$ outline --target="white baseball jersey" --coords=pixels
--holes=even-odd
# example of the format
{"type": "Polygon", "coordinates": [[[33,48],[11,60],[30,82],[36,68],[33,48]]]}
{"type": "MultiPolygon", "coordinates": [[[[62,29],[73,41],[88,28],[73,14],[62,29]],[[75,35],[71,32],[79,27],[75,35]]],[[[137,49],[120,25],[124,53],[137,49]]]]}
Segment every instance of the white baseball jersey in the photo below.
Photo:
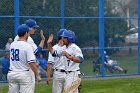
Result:
{"type": "MultiPolygon", "coordinates": [[[[48,63],[54,64],[53,65],[53,69],[61,69],[65,70],[65,64],[64,64],[66,60],[67,59],[63,57],[65,56],[57,57],[53,57],[50,53],[49,51],[48,63]]],[[[62,51],[63,49],[64,51],[66,47],[65,46],[61,46],[57,44],[53,46],[53,49],[56,50],[58,49],[62,51]]]]}
{"type": "MultiPolygon", "coordinates": [[[[27,44],[28,42],[32,47],[34,52],[37,48],[37,46],[34,42],[33,39],[29,36],[27,40],[27,44]]],[[[17,35],[14,40],[15,41],[17,41],[19,38],[19,36],[17,35]]]]}
{"type": "MultiPolygon", "coordinates": [[[[62,51],[65,51],[72,56],[79,57],[83,58],[83,55],[81,49],[74,43],[70,44],[72,45],[67,46],[65,50],[59,50],[61,49],[57,50],[57,54],[60,56],[62,56],[62,54],[63,56],[62,51]]],[[[80,63],[74,62],[73,61],[68,59],[65,57],[66,59],[65,66],[65,70],[68,71],[76,71],[80,69],[79,66],[80,63]]]]}
{"type": "Polygon", "coordinates": [[[116,60],[110,60],[112,59],[108,60],[108,64],[112,65],[117,64],[116,60]]]}
{"type": "MultiPolygon", "coordinates": [[[[75,44],[73,43],[67,47],[65,51],[69,53],[67,54],[71,54],[69,55],[77,57],[82,57],[83,59],[83,55],[81,49],[75,44]]],[[[79,66],[80,63],[73,62],[72,60],[67,59],[66,70],[67,71],[75,71],[80,69],[79,66]]]]}
{"type": "Polygon", "coordinates": [[[10,70],[15,71],[25,71],[30,69],[30,67],[28,63],[33,62],[35,62],[35,55],[34,55],[32,47],[29,45],[31,44],[29,44],[25,41],[15,41],[11,44],[10,49],[10,70]]]}
{"type": "MultiPolygon", "coordinates": [[[[52,93],[61,93],[64,86],[66,74],[65,72],[56,71],[56,69],[63,70],[65,70],[65,64],[64,63],[66,62],[66,58],[64,56],[58,57],[54,57],[50,54],[52,53],[49,53],[48,62],[49,64],[50,62],[53,66],[54,71],[53,74],[53,80],[52,93]]],[[[67,47],[64,46],[61,46],[57,44],[52,47],[56,50],[59,49],[59,50],[63,50],[67,47]]]]}

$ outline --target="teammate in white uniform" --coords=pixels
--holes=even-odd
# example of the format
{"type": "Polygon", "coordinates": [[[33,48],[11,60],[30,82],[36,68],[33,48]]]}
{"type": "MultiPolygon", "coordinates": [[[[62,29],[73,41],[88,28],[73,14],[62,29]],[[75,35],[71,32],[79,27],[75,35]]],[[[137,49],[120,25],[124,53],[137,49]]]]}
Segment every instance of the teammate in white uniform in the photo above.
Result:
{"type": "MultiPolygon", "coordinates": [[[[42,39],[38,47],[37,46],[34,42],[32,38],[30,36],[31,35],[35,33],[35,30],[36,32],[38,27],[39,29],[39,27],[36,22],[36,21],[32,19],[29,19],[25,21],[25,23],[31,30],[30,32],[29,30],[29,38],[28,36],[27,43],[29,43],[30,44],[33,50],[35,56],[38,56],[42,49],[44,45],[45,38],[43,34],[43,31],[40,32],[41,37],[42,39]]],[[[32,71],[32,81],[33,79],[32,84],[33,88],[35,88],[35,77],[32,71]]],[[[14,40],[15,41],[17,41],[19,38],[19,36],[17,35],[14,40]]],[[[37,62],[37,61],[36,60],[36,62],[37,62]]]]}
{"type": "MultiPolygon", "coordinates": [[[[33,39],[29,36],[27,40],[27,41],[32,47],[35,55],[38,56],[44,45],[45,37],[44,39],[43,31],[41,31],[40,34],[42,39],[39,46],[37,47],[38,46],[34,43],[33,39]]],[[[37,29],[38,27],[39,29],[39,27],[36,22],[36,21],[32,19],[29,19],[25,21],[25,23],[31,30],[30,32],[29,30],[29,35],[30,35],[34,34],[37,29]]],[[[18,35],[17,35],[14,40],[15,41],[17,41],[19,37],[18,35]]]]}
{"type": "Polygon", "coordinates": [[[78,86],[80,85],[81,79],[79,78],[80,72],[79,64],[84,61],[83,55],[81,49],[74,43],[75,41],[75,35],[73,31],[67,30],[68,31],[64,31],[62,35],[63,39],[64,45],[66,45],[66,49],[64,50],[54,50],[52,47],[51,43],[53,39],[53,35],[50,35],[48,41],[47,40],[48,48],[49,50],[52,55],[53,56],[57,57],[57,56],[59,57],[64,56],[64,59],[62,60],[65,60],[65,69],[66,73],[65,84],[64,92],[62,93],[78,93],[78,86]]]}
{"type": "MultiPolygon", "coordinates": [[[[50,85],[51,81],[51,75],[52,65],[53,67],[53,71],[54,69],[53,76],[53,80],[52,93],[61,93],[62,89],[64,88],[65,78],[66,77],[65,68],[63,56],[61,57],[54,57],[49,53],[48,61],[47,74],[47,84],[50,85]]],[[[63,46],[62,34],[65,30],[66,32],[66,29],[60,29],[60,30],[57,34],[58,40],[58,44],[57,44],[52,47],[56,50],[58,49],[60,50],[61,48],[61,50],[65,49],[65,46],[63,46]]]]}
{"type": "Polygon", "coordinates": [[[28,26],[24,24],[23,24],[18,27],[18,34],[19,38],[18,41],[15,41],[11,44],[10,49],[10,71],[8,73],[7,80],[8,78],[9,86],[9,92],[7,93],[34,93],[34,89],[32,84],[32,70],[36,76],[37,80],[40,81],[41,79],[40,75],[39,75],[35,61],[35,56],[33,52],[33,50],[31,46],[26,41],[29,35],[29,30],[30,30],[28,26]]]}

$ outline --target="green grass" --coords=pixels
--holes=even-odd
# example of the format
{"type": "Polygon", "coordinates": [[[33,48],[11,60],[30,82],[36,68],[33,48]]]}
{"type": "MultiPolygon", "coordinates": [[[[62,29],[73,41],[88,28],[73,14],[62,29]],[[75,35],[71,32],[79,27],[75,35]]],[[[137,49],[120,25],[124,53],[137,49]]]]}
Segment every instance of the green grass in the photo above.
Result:
{"type": "MultiPolygon", "coordinates": [[[[82,82],[81,93],[140,93],[140,88],[139,90],[140,86],[140,80],[137,76],[137,78],[126,78],[112,79],[96,80],[83,80],[82,82]]],[[[38,83],[36,86],[35,93],[52,93],[51,90],[51,86],[47,86],[45,83],[38,83]]],[[[2,87],[1,85],[0,89],[0,93],[7,93],[8,89],[8,86],[4,86],[2,87]]]]}

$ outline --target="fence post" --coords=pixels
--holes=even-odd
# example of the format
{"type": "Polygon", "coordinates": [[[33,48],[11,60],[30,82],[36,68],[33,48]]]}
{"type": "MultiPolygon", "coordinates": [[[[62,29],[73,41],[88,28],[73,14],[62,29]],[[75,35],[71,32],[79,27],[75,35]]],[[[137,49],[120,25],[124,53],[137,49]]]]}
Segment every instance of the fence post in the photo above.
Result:
{"type": "Polygon", "coordinates": [[[14,36],[18,35],[17,34],[17,28],[19,24],[19,0],[14,0],[14,16],[15,20],[14,25],[14,36]]]}
{"type": "Polygon", "coordinates": [[[138,0],[138,73],[140,76],[140,0],[138,0]]]}
{"type": "Polygon", "coordinates": [[[101,57],[102,61],[102,65],[101,74],[103,78],[105,74],[104,71],[105,67],[104,69],[104,0],[99,0],[99,42],[100,52],[102,59],[101,57]]]}
{"type": "Polygon", "coordinates": [[[64,29],[64,0],[61,0],[61,29],[64,29]]]}

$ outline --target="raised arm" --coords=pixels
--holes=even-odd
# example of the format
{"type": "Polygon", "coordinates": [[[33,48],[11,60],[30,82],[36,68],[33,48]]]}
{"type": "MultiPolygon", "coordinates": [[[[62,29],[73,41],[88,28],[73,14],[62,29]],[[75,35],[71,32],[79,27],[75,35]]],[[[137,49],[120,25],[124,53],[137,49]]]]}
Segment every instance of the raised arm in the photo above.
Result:
{"type": "Polygon", "coordinates": [[[53,54],[55,50],[53,48],[51,43],[52,43],[54,37],[52,33],[49,37],[47,42],[48,48],[51,54],[53,54]]]}
{"type": "Polygon", "coordinates": [[[38,56],[44,46],[45,38],[45,37],[42,30],[40,32],[41,40],[39,45],[35,51],[34,52],[35,55],[38,56]]]}

